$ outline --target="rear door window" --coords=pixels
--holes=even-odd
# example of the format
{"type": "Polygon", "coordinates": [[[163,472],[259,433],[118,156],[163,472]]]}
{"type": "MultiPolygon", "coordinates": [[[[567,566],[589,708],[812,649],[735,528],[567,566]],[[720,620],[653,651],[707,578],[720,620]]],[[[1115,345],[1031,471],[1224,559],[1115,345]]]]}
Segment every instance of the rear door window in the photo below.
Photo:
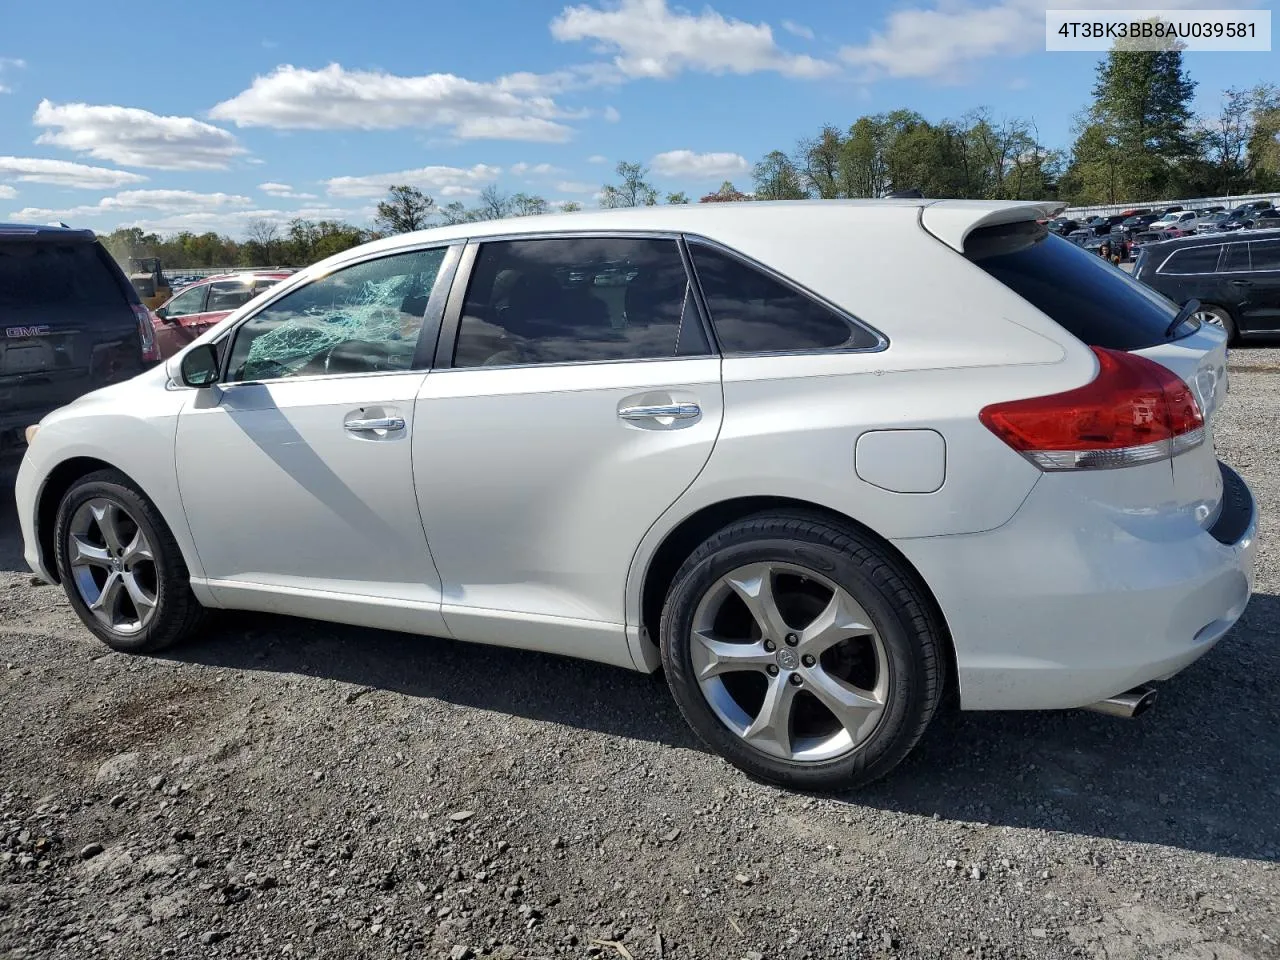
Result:
{"type": "Polygon", "coordinates": [[[1178,310],[1176,305],[1100,257],[1054,236],[1032,220],[975,229],[966,239],[964,253],[968,259],[1088,345],[1126,351],[1144,348],[1173,339],[1166,333],[1178,310]]]}
{"type": "Polygon", "coordinates": [[[1178,249],[1161,265],[1158,272],[1165,274],[1184,275],[1217,273],[1217,265],[1222,246],[1217,244],[1178,249]]]}
{"type": "Polygon", "coordinates": [[[1280,240],[1267,240],[1250,243],[1252,263],[1251,268],[1256,271],[1273,271],[1280,270],[1280,240]]]}
{"type": "Polygon", "coordinates": [[[208,291],[208,285],[200,285],[177,294],[165,307],[165,316],[175,318],[204,312],[205,299],[208,291]]]}
{"type": "Polygon", "coordinates": [[[694,267],[721,350],[725,355],[788,352],[811,352],[838,349],[867,349],[876,347],[881,341],[875,333],[854,323],[823,303],[736,257],[703,243],[690,242],[690,251],[694,267]]]}

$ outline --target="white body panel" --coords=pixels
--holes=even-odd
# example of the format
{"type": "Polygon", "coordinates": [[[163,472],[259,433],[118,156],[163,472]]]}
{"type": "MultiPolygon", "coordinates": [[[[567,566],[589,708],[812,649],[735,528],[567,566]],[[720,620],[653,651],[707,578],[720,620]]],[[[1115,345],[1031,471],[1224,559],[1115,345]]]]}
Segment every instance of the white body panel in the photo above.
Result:
{"type": "MultiPolygon", "coordinates": [[[[156,502],[184,553],[200,601],[550,651],[648,670],[657,666],[656,649],[641,627],[645,574],[665,538],[699,511],[744,498],[779,498],[835,511],[885,539],[911,564],[937,600],[955,648],[964,708],[1050,708],[1082,705],[1176,670],[1205,651],[1243,611],[1252,578],[1253,528],[1231,545],[1209,535],[1223,495],[1209,424],[1206,443],[1174,459],[1118,470],[1045,475],[981,424],[977,413],[989,403],[1074,389],[1096,376],[1097,360],[1085,345],[957,252],[977,226],[1046,217],[1053,204],[886,201],[664,207],[464,225],[379,241],[307,269],[271,290],[264,304],[355,260],[430,243],[539,233],[641,231],[703,236],[768,266],[886,334],[887,350],[460,369],[277,381],[197,390],[177,387],[159,370],[93,395],[47,417],[20,467],[17,495],[28,562],[46,580],[53,574],[37,533],[41,490],[60,463],[87,457],[123,470],[156,502]],[[618,418],[624,404],[697,403],[696,419],[639,424],[618,418]],[[402,417],[407,428],[396,437],[353,437],[343,423],[355,414],[402,417]]],[[[1143,352],[1190,381],[1211,418],[1226,385],[1222,334],[1207,331],[1143,352]]],[[[222,340],[261,303],[234,314],[195,342],[222,340]]]]}

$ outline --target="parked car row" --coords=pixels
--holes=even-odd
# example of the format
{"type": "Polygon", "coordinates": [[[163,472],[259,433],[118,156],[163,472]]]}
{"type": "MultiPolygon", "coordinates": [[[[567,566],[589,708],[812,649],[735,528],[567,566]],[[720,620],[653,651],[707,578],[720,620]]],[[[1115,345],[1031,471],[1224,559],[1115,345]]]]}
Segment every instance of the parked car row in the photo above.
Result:
{"type": "Polygon", "coordinates": [[[1140,246],[1155,239],[1170,239],[1186,235],[1258,229],[1280,226],[1280,214],[1268,199],[1245,202],[1230,210],[1216,205],[1187,209],[1179,205],[1168,206],[1159,211],[1138,208],[1111,215],[1091,217],[1083,222],[1063,217],[1048,221],[1047,225],[1050,230],[1080,245],[1097,251],[1102,243],[1088,243],[1090,238],[1107,237],[1110,251],[1124,261],[1135,259],[1140,246]]]}

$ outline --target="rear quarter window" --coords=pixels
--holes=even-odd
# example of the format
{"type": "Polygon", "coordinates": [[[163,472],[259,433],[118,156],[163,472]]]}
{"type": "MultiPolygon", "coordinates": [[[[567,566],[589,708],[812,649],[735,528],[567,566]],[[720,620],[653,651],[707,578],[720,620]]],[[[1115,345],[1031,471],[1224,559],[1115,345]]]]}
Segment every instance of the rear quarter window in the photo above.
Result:
{"type": "Polygon", "coordinates": [[[1252,263],[1252,270],[1259,271],[1280,271],[1280,240],[1267,240],[1250,243],[1252,263]]]}
{"type": "Polygon", "coordinates": [[[966,258],[1088,345],[1127,351],[1145,348],[1172,339],[1167,331],[1178,310],[1175,304],[1095,254],[1055,236],[1033,221],[978,228],[966,238],[964,252],[966,258]]]}

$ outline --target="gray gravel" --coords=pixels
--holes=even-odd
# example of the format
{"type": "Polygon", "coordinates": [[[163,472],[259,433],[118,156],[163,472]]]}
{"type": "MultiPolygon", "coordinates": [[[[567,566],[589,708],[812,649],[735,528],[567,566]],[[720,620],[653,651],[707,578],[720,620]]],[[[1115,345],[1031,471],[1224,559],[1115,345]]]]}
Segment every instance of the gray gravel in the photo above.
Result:
{"type": "Polygon", "coordinates": [[[855,796],[816,798],[754,784],[700,747],[683,725],[660,679],[538,655],[260,616],[226,616],[202,643],[150,660],[109,653],[81,628],[57,588],[33,586],[20,558],[12,504],[0,504],[0,957],[429,957],[836,958],[1153,957],[1195,960],[1280,957],[1280,567],[1274,548],[1280,496],[1276,428],[1280,421],[1280,350],[1235,350],[1232,389],[1218,435],[1219,452],[1249,479],[1264,513],[1256,595],[1241,624],[1205,659],[1163,686],[1159,707],[1132,723],[1080,712],[940,716],[916,754],[887,781],[855,796]]]}

